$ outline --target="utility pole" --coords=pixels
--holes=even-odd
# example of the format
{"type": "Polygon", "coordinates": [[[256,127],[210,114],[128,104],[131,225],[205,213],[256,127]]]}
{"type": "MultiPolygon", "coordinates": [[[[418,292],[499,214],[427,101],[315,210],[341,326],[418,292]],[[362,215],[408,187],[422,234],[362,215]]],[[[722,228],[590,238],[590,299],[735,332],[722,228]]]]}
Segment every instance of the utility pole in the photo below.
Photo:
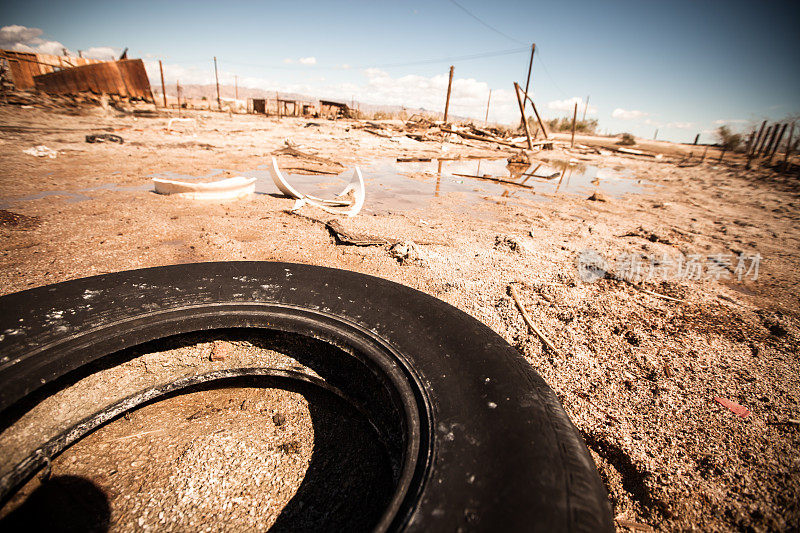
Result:
{"type": "Polygon", "coordinates": [[[167,98],[165,88],[164,76],[163,71],[162,61],[160,60],[159,59],[159,63],[161,82],[164,107],[165,108],[167,108],[167,98]]]}
{"type": "MultiPolygon", "coordinates": [[[[529,88],[530,80],[532,72],[532,65],[534,57],[535,49],[535,43],[532,43],[531,48],[531,54],[529,64],[526,81],[525,92],[526,96],[529,92],[529,88]]],[[[526,102],[523,98],[523,108],[526,102]]]]}
{"type": "Polygon", "coordinates": [[[221,109],[220,91],[219,86],[218,72],[217,65],[217,59],[215,55],[214,57],[214,66],[215,70],[216,86],[218,109],[222,110],[221,109]]]}
{"type": "Polygon", "coordinates": [[[588,106],[590,95],[587,95],[587,98],[585,104],[582,121],[585,122],[586,118],[587,110],[588,110],[588,106]]]}
{"type": "Polygon", "coordinates": [[[448,120],[449,105],[450,101],[452,83],[454,72],[454,66],[450,67],[448,87],[447,91],[446,102],[444,113],[444,123],[446,124],[448,120]]]}
{"type": "Polygon", "coordinates": [[[486,114],[484,123],[488,124],[488,117],[490,104],[492,91],[490,88],[489,92],[489,96],[487,102],[486,114]]]}
{"type": "Polygon", "coordinates": [[[178,110],[178,115],[181,116],[180,94],[180,87],[179,80],[176,80],[176,94],[178,110]]]}

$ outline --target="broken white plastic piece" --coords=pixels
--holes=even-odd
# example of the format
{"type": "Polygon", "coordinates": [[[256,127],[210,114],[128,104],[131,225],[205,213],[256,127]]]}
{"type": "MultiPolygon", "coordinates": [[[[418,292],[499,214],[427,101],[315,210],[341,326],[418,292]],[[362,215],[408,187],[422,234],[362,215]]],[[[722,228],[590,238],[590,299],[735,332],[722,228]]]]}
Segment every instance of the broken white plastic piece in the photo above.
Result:
{"type": "Polygon", "coordinates": [[[354,216],[362,209],[365,199],[365,186],[361,170],[356,166],[351,180],[342,192],[336,195],[334,199],[324,199],[302,193],[298,191],[290,185],[279,169],[277,159],[273,156],[270,171],[271,176],[275,184],[283,194],[297,200],[291,211],[296,211],[308,204],[319,208],[328,213],[336,215],[354,216]],[[345,198],[352,193],[352,201],[345,200],[345,198]],[[338,207],[347,209],[333,209],[338,207]]]}
{"type": "Polygon", "coordinates": [[[196,129],[198,126],[197,120],[194,118],[170,118],[168,122],[167,129],[168,132],[172,130],[172,126],[174,122],[185,123],[189,123],[193,124],[196,129]]]}
{"type": "Polygon", "coordinates": [[[254,193],[256,178],[248,178],[240,176],[209,183],[196,183],[154,178],[155,192],[161,194],[172,195],[182,198],[197,200],[227,200],[240,198],[254,193]]]}
{"type": "Polygon", "coordinates": [[[47,157],[53,159],[55,159],[59,153],[58,151],[50,148],[44,145],[40,145],[24,150],[23,149],[23,153],[34,156],[39,157],[47,157]]]}

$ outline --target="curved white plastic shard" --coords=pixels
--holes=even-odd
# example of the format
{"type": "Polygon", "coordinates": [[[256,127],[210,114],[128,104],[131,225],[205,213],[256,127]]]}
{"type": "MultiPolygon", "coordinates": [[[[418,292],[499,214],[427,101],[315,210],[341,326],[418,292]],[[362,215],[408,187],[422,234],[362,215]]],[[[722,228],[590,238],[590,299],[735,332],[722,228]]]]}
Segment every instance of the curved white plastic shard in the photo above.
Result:
{"type": "Polygon", "coordinates": [[[333,199],[324,199],[302,193],[293,188],[284,177],[278,166],[277,159],[273,156],[270,171],[271,176],[275,184],[283,194],[297,200],[291,211],[296,211],[308,204],[319,208],[326,212],[336,215],[355,216],[363,207],[365,199],[365,186],[362,174],[359,167],[355,167],[353,176],[343,191],[333,199]],[[337,199],[346,196],[353,193],[353,201],[337,199]],[[345,207],[348,209],[331,209],[336,207],[345,207]]]}
{"type": "Polygon", "coordinates": [[[197,183],[157,178],[153,179],[156,193],[196,200],[223,200],[240,198],[254,193],[256,178],[248,178],[239,176],[211,183],[197,183]]]}

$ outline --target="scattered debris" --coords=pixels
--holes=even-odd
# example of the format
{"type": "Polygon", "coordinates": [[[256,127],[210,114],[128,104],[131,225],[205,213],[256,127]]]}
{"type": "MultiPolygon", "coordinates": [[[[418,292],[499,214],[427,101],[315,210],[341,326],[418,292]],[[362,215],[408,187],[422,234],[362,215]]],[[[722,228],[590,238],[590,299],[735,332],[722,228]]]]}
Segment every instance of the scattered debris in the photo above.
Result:
{"type": "Polygon", "coordinates": [[[616,517],[615,521],[618,526],[621,527],[633,530],[644,531],[648,532],[653,531],[652,527],[646,524],[628,520],[617,518],[616,517]]]}
{"type": "Polygon", "coordinates": [[[751,413],[751,411],[745,407],[739,404],[729,400],[722,398],[718,397],[714,397],[714,400],[724,407],[725,407],[738,416],[744,418],[748,417],[751,413]]]}
{"type": "Polygon", "coordinates": [[[507,158],[508,164],[520,164],[531,165],[531,159],[528,155],[524,150],[520,150],[520,151],[507,158]]]}
{"type": "Polygon", "coordinates": [[[201,183],[187,182],[157,178],[153,179],[156,193],[194,200],[220,200],[237,199],[254,193],[256,178],[248,178],[239,176],[211,183],[201,183]]]}
{"type": "Polygon", "coordinates": [[[353,233],[346,230],[338,220],[333,219],[325,222],[325,225],[338,244],[361,246],[368,246],[389,244],[390,241],[381,237],[370,235],[353,233]]]}
{"type": "Polygon", "coordinates": [[[639,237],[655,243],[660,243],[670,245],[675,244],[670,240],[659,235],[652,231],[646,229],[642,226],[639,226],[636,230],[630,231],[620,236],[623,237],[639,237]]]}
{"type": "Polygon", "coordinates": [[[172,131],[172,125],[175,123],[193,124],[196,129],[198,125],[197,119],[193,118],[170,118],[167,125],[166,131],[172,131]]]}
{"type": "Polygon", "coordinates": [[[396,160],[398,162],[431,162],[433,158],[427,157],[397,157],[396,160]]]}
{"type": "Polygon", "coordinates": [[[301,449],[300,444],[296,439],[287,443],[282,444],[277,447],[278,450],[285,454],[295,454],[300,453],[301,449]]]}
{"type": "Polygon", "coordinates": [[[85,139],[87,143],[99,143],[110,142],[122,144],[125,142],[122,137],[118,135],[110,134],[89,134],[91,135],[86,135],[85,139]]]}
{"type": "Polygon", "coordinates": [[[454,176],[464,177],[484,180],[496,182],[528,189],[532,189],[535,188],[531,185],[502,178],[497,177],[487,174],[481,175],[483,176],[476,175],[453,173],[454,176]]]}
{"type": "Polygon", "coordinates": [[[58,156],[59,152],[48,147],[44,145],[40,145],[24,150],[23,149],[23,153],[37,157],[46,157],[54,159],[58,156]]]}
{"type": "Polygon", "coordinates": [[[520,253],[524,250],[521,244],[515,237],[506,235],[496,235],[495,238],[494,248],[499,249],[504,248],[511,251],[520,253]]]}
{"type": "Polygon", "coordinates": [[[23,228],[34,227],[40,223],[39,217],[24,215],[5,210],[0,209],[0,227],[16,227],[23,228]]]}
{"type": "Polygon", "coordinates": [[[525,322],[528,326],[540,339],[549,350],[555,355],[559,355],[559,353],[550,341],[533,322],[531,318],[528,314],[520,299],[516,288],[511,284],[507,287],[513,299],[525,322]]]}
{"type": "Polygon", "coordinates": [[[402,241],[396,243],[389,248],[389,255],[395,259],[401,264],[408,262],[418,262],[420,258],[419,250],[416,244],[412,241],[402,241]]]}
{"type": "Polygon", "coordinates": [[[296,211],[308,204],[319,208],[326,212],[336,215],[355,216],[362,209],[365,199],[365,189],[363,177],[359,167],[355,167],[353,177],[344,190],[333,199],[324,199],[301,193],[292,187],[285,178],[279,169],[277,160],[273,155],[270,173],[275,184],[282,193],[297,200],[291,211],[296,211]],[[335,207],[340,207],[345,209],[332,209],[335,207]],[[339,199],[351,197],[349,200],[339,199]]]}
{"type": "Polygon", "coordinates": [[[607,197],[602,193],[599,191],[595,191],[591,196],[587,198],[587,200],[594,201],[603,202],[607,202],[609,201],[607,197]]]}

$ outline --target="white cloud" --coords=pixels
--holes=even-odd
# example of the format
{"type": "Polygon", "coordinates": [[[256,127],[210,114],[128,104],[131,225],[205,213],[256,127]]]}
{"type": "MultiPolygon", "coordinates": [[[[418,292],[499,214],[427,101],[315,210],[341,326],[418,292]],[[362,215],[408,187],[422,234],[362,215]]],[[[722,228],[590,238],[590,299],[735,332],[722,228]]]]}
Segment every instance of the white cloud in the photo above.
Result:
{"type": "Polygon", "coordinates": [[[304,65],[315,65],[317,62],[316,58],[312,56],[308,57],[303,57],[298,59],[286,58],[283,61],[283,63],[288,64],[294,64],[298,63],[304,65]]]}
{"type": "Polygon", "coordinates": [[[722,125],[734,123],[746,123],[749,121],[742,119],[731,119],[723,120],[725,119],[721,119],[719,120],[715,120],[714,123],[716,125],[722,125]]]}
{"type": "Polygon", "coordinates": [[[30,28],[18,25],[11,25],[0,28],[0,47],[4,48],[8,48],[17,43],[29,44],[37,44],[43,41],[38,37],[43,34],[43,30],[36,28],[30,28]]]}
{"type": "Polygon", "coordinates": [[[41,38],[43,31],[38,28],[33,28],[17,25],[11,25],[0,28],[0,48],[3,48],[26,52],[56,55],[60,55],[63,53],[64,45],[56,41],[48,41],[41,38]]]}
{"type": "MultiPolygon", "coordinates": [[[[349,102],[352,98],[366,104],[420,108],[441,113],[444,109],[448,79],[446,74],[429,77],[414,75],[395,77],[380,69],[368,69],[353,74],[353,81],[335,82],[322,78],[295,83],[289,83],[278,78],[270,79],[239,75],[238,83],[240,88],[246,87],[265,90],[272,94],[276,91],[349,102]]],[[[454,78],[449,111],[452,116],[470,117],[482,121],[485,115],[489,88],[488,83],[469,78],[454,78]]],[[[181,85],[197,84],[208,85],[215,83],[213,69],[175,65],[165,62],[163,66],[168,94],[175,94],[175,80],[180,80],[181,85]]],[[[506,123],[515,123],[519,121],[518,105],[513,90],[494,89],[492,93],[489,120],[506,123]]],[[[145,65],[154,88],[160,88],[160,82],[158,61],[146,60],[145,65]]],[[[220,71],[220,84],[233,86],[235,72],[220,71]]]]}
{"type": "MultiPolygon", "coordinates": [[[[548,108],[559,111],[573,112],[575,103],[578,103],[578,113],[581,114],[586,104],[580,97],[574,97],[564,100],[555,100],[548,103],[548,108]]],[[[597,113],[596,107],[589,105],[586,111],[587,115],[592,115],[597,113]]]]}
{"type": "Polygon", "coordinates": [[[627,110],[620,108],[616,108],[612,113],[612,117],[615,118],[625,120],[633,120],[641,118],[647,115],[647,114],[641,111],[635,110],[627,110]]]}
{"type": "Polygon", "coordinates": [[[686,129],[690,129],[694,127],[694,123],[690,122],[671,122],[665,125],[669,128],[686,129]]]}
{"type": "Polygon", "coordinates": [[[117,52],[114,48],[108,47],[92,47],[87,50],[83,52],[83,57],[104,60],[116,60],[121,52],[117,52]]]}

